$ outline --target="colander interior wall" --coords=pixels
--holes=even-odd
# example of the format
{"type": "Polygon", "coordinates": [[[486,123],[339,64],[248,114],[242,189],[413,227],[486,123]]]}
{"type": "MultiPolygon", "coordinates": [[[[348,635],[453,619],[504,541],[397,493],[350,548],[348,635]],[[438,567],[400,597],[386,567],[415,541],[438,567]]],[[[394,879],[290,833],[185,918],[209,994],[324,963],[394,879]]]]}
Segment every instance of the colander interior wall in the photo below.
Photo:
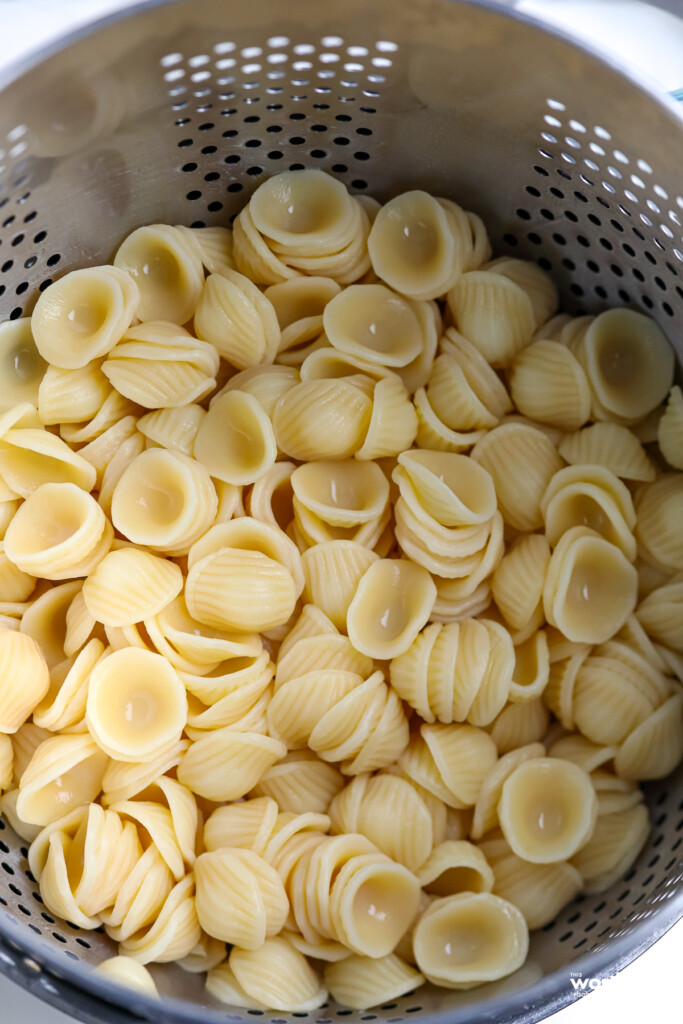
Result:
{"type": "MultiPolygon", "coordinates": [[[[457,200],[485,218],[495,250],[537,260],[561,286],[564,307],[575,313],[628,303],[654,315],[682,355],[680,327],[683,317],[683,197],[679,194],[683,156],[683,122],[670,106],[588,53],[528,20],[502,12],[493,4],[432,0],[350,0],[335,6],[307,0],[183,0],[167,4],[147,4],[78,35],[6,84],[0,96],[0,320],[29,314],[39,291],[65,271],[110,258],[120,239],[136,225],[160,221],[197,225],[228,223],[264,177],[288,168],[321,166],[355,190],[385,199],[404,188],[419,187],[457,200]]],[[[602,895],[580,897],[546,928],[533,934],[529,960],[516,976],[463,995],[426,989],[366,1013],[328,1007],[295,1017],[326,1024],[343,1015],[351,1021],[449,1020],[537,1020],[573,997],[570,970],[593,976],[609,973],[644,949],[683,912],[683,772],[676,778],[646,787],[654,825],[649,843],[629,875],[602,895]]],[[[45,908],[27,865],[25,845],[0,818],[0,971],[34,973],[32,988],[53,1001],[64,999],[61,979],[156,1020],[159,1007],[94,977],[88,966],[114,952],[106,935],[82,931],[54,919],[45,908]]],[[[170,966],[152,968],[170,1020],[225,1021],[226,1009],[205,994],[201,979],[170,966]]],[[[246,1020],[257,1011],[233,1011],[230,1019],[246,1020]]],[[[121,1020],[125,1010],[110,1008],[109,1019],[121,1020]]],[[[286,1017],[264,1015],[275,1024],[286,1017]]]]}

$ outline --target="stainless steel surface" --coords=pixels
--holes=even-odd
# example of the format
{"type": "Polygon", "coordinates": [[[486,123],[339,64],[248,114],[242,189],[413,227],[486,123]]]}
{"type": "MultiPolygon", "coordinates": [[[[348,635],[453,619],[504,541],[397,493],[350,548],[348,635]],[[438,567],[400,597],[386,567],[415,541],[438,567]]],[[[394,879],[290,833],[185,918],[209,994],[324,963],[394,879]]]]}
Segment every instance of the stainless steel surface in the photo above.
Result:
{"type": "MultiPolygon", "coordinates": [[[[682,178],[683,124],[675,107],[574,43],[494,4],[420,0],[349,0],[336,11],[313,0],[180,0],[169,4],[150,3],[86,29],[0,81],[0,319],[29,312],[41,285],[69,269],[109,258],[123,235],[142,222],[226,223],[265,176],[292,166],[323,166],[353,188],[383,198],[414,185],[455,198],[484,216],[496,250],[536,259],[559,281],[566,306],[576,312],[629,302],[652,312],[683,355],[675,325],[683,316],[682,178]]],[[[528,964],[504,982],[462,994],[425,989],[365,1015],[329,1008],[300,1016],[327,1023],[340,1013],[352,1020],[422,1020],[536,1021],[571,1000],[570,969],[595,977],[622,967],[683,914],[681,847],[683,840],[682,772],[676,778],[647,788],[655,826],[648,846],[629,875],[603,896],[580,898],[533,938],[528,964]]],[[[94,977],[88,966],[113,952],[107,936],[79,931],[51,918],[39,901],[38,888],[27,872],[24,844],[5,826],[0,837],[0,969],[33,980],[32,988],[88,1020],[125,1020],[128,1010],[159,1020],[159,1007],[94,977]],[[115,1014],[99,997],[120,1004],[115,1014]]],[[[162,965],[152,969],[166,1002],[163,1020],[225,1021],[225,1009],[204,994],[201,979],[162,965]]]]}

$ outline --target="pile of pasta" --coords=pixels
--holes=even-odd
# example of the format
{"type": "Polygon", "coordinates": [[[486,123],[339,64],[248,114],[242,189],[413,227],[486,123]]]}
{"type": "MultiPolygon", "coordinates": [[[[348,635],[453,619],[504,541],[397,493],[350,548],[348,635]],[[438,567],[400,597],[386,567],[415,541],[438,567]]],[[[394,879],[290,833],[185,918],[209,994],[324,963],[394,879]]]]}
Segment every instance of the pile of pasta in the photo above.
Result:
{"type": "Polygon", "coordinates": [[[333,998],[361,1009],[410,992],[426,980],[455,990],[502,978],[524,964],[531,930],[544,926],[580,892],[602,892],[634,863],[649,835],[649,814],[637,782],[666,776],[683,757],[683,394],[673,383],[674,353],[655,321],[630,308],[577,317],[558,314],[558,292],[534,263],[492,255],[483,222],[453,202],[411,190],[380,206],[316,169],[277,174],[257,189],[230,229],[150,225],[131,232],[108,265],[70,271],[41,293],[32,316],[0,325],[0,810],[29,847],[29,864],[47,909],[83,929],[104,928],[120,952],[98,968],[111,978],[154,995],[148,964],[177,961],[184,970],[205,973],[209,995],[229,1006],[307,1011],[333,998]]]}

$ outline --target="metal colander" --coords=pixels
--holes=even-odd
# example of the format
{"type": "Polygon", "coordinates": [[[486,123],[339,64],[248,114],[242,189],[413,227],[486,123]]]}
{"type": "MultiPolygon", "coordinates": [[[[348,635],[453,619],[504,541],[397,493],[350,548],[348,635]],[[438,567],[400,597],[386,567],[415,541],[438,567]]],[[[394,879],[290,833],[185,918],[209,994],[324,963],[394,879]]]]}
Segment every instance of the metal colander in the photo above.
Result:
{"type": "MultiPolygon", "coordinates": [[[[674,326],[683,321],[683,198],[678,193],[683,156],[683,123],[672,104],[561,35],[491,3],[457,0],[349,0],[335,5],[313,0],[153,0],[64,39],[0,81],[0,320],[28,314],[40,290],[68,270],[109,259],[123,236],[141,223],[162,221],[197,226],[228,222],[264,178],[283,169],[318,166],[340,178],[352,191],[385,198],[415,186],[454,199],[483,216],[496,252],[534,259],[559,283],[565,309],[579,313],[627,303],[646,310],[659,322],[683,354],[674,326]]],[[[601,978],[612,974],[645,950],[683,914],[683,771],[676,777],[645,787],[654,826],[648,844],[629,874],[600,896],[580,896],[552,923],[533,934],[528,962],[508,979],[463,994],[426,988],[366,1013],[326,1006],[294,1017],[325,1024],[336,1020],[401,1022],[536,1021],[576,998],[569,972],[601,978]]],[[[115,950],[105,933],[82,931],[49,915],[28,866],[25,846],[0,817],[0,969],[44,999],[86,1021],[128,1022],[137,1019],[208,1023],[263,1015],[273,1024],[286,1024],[290,1017],[227,1009],[204,993],[203,978],[166,965],[151,968],[164,1005],[116,987],[90,968],[115,950]]]]}

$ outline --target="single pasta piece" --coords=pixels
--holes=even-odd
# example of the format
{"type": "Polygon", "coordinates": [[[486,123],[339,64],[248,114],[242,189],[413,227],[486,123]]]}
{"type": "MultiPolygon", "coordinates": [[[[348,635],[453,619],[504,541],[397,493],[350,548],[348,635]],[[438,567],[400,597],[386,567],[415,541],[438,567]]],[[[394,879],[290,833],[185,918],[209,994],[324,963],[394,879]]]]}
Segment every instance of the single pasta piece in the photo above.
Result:
{"type": "Polygon", "coordinates": [[[533,863],[544,864],[567,860],[589,840],[594,828],[597,815],[597,799],[589,775],[574,763],[556,758],[541,758],[528,760],[517,766],[504,782],[498,808],[500,824],[507,843],[518,856],[533,863]]]}
{"type": "Polygon", "coordinates": [[[330,278],[305,276],[285,281],[267,288],[264,293],[273,306],[282,332],[278,353],[278,358],[288,353],[300,362],[310,343],[317,343],[323,331],[323,312],[328,302],[342,291],[339,284],[330,278]]]}
{"type": "Polygon", "coordinates": [[[93,489],[96,474],[92,466],[77,453],[72,451],[59,437],[45,430],[29,428],[13,428],[5,431],[0,442],[0,471],[4,484],[11,489],[8,499],[18,495],[27,498],[41,485],[47,483],[72,483],[86,491],[93,489]]]}
{"type": "Polygon", "coordinates": [[[463,274],[448,293],[448,305],[457,328],[467,339],[473,343],[491,366],[501,368],[509,366],[518,352],[530,343],[535,329],[534,309],[527,291],[507,277],[494,271],[478,270],[463,274]]]}
{"type": "Polygon", "coordinates": [[[13,746],[10,736],[4,733],[0,733],[0,794],[10,789],[12,785],[13,775],[13,763],[14,759],[13,746]]]}
{"type": "Polygon", "coordinates": [[[430,895],[449,896],[462,892],[491,892],[494,882],[494,874],[481,850],[471,843],[464,840],[449,840],[436,846],[430,855],[417,872],[417,876],[424,891],[430,895]]]}
{"type": "Polygon", "coordinates": [[[48,666],[38,644],[32,637],[11,629],[0,629],[0,734],[16,733],[39,703],[43,700],[48,692],[50,681],[48,666]]]}
{"type": "Polygon", "coordinates": [[[278,873],[258,855],[248,850],[236,848],[222,848],[213,852],[201,853],[194,865],[196,884],[196,908],[201,927],[210,935],[245,950],[259,950],[267,939],[278,934],[282,929],[289,911],[288,899],[278,873]]]}
{"type": "Polygon", "coordinates": [[[535,327],[537,330],[555,315],[558,309],[559,299],[557,289],[551,277],[534,262],[506,257],[499,257],[487,263],[483,269],[499,274],[514,282],[527,294],[532,304],[535,327]]]}
{"type": "Polygon", "coordinates": [[[210,399],[212,405],[226,393],[233,390],[240,390],[253,396],[257,401],[267,416],[271,419],[276,402],[280,397],[293,387],[300,382],[300,374],[295,367],[276,364],[261,364],[240,372],[229,378],[223,388],[210,399]]]}
{"type": "Polygon", "coordinates": [[[213,345],[195,338],[175,323],[162,320],[151,320],[131,327],[108,356],[102,366],[102,372],[106,375],[117,392],[134,402],[149,409],[176,407],[198,402],[216,388],[216,376],[221,358],[213,345]]]}
{"type": "Polygon", "coordinates": [[[635,506],[637,516],[636,535],[642,556],[657,566],[668,567],[669,571],[683,569],[683,540],[681,536],[680,524],[683,511],[683,473],[673,473],[664,475],[652,483],[644,485],[639,491],[636,497],[635,506]]]}
{"type": "Polygon", "coordinates": [[[233,244],[233,234],[230,228],[222,226],[214,226],[198,228],[188,228],[184,226],[176,226],[178,230],[184,235],[186,241],[193,244],[201,260],[204,267],[209,274],[220,274],[234,269],[233,244]]]}
{"type": "Polygon", "coordinates": [[[632,532],[636,524],[636,515],[630,494],[626,486],[605,467],[591,465],[574,465],[561,470],[553,476],[543,496],[541,506],[545,522],[546,537],[551,546],[556,546],[563,535],[572,528],[580,526],[589,528],[620,549],[629,561],[634,561],[637,553],[636,543],[632,532]]]}
{"type": "Polygon", "coordinates": [[[368,239],[368,248],[375,273],[394,290],[413,299],[433,299],[444,295],[455,283],[462,271],[466,250],[456,222],[446,206],[424,191],[416,190],[403,193],[386,203],[378,213],[368,239]]]}
{"type": "Polygon", "coordinates": [[[40,383],[48,367],[47,363],[38,352],[31,328],[31,318],[26,317],[16,320],[6,321],[0,325],[0,413],[22,403],[29,403],[33,406],[37,406],[40,383]]]}
{"type": "Polygon", "coordinates": [[[382,285],[376,284],[350,285],[327,304],[323,314],[323,324],[326,336],[334,348],[384,366],[393,367],[404,367],[417,357],[422,347],[422,336],[419,322],[409,301],[382,285]]]}
{"type": "Polygon", "coordinates": [[[213,404],[198,430],[194,447],[195,456],[207,469],[211,475],[231,484],[240,485],[252,483],[265,473],[275,463],[277,451],[273,429],[269,420],[256,398],[245,392],[234,390],[226,393],[213,404]]]}
{"type": "Polygon", "coordinates": [[[412,783],[393,775],[378,775],[374,777],[364,774],[356,777],[335,797],[329,808],[332,834],[359,833],[365,836],[389,857],[416,872],[429,856],[433,846],[433,822],[429,808],[412,783]]]}
{"type": "Polygon", "coordinates": [[[468,724],[424,724],[411,739],[409,745],[399,759],[399,766],[408,777],[440,799],[449,807],[459,810],[475,805],[484,781],[497,761],[497,751],[492,739],[485,731],[468,724]]]}
{"type": "Polygon", "coordinates": [[[161,409],[147,413],[137,421],[137,428],[147,439],[148,444],[153,443],[167,449],[176,450],[188,456],[192,455],[196,434],[200,425],[206,414],[205,410],[197,404],[190,404],[179,408],[161,409]]]}
{"type": "Polygon", "coordinates": [[[111,803],[111,809],[129,818],[148,835],[170,869],[176,881],[181,880],[188,869],[192,868],[195,862],[195,849],[199,815],[194,795],[174,779],[161,775],[133,799],[111,803]]]}
{"type": "Polygon", "coordinates": [[[278,351],[281,335],[275,310],[270,301],[248,278],[234,270],[227,269],[222,274],[210,274],[205,283],[194,316],[194,326],[197,337],[214,345],[221,357],[240,371],[264,363],[272,363],[278,351]]]}
{"type": "Polygon", "coordinates": [[[38,351],[44,360],[57,367],[65,369],[76,369],[84,367],[92,360],[106,355],[119,341],[131,324],[134,315],[139,315],[141,296],[135,281],[114,267],[94,267],[69,272],[40,294],[31,319],[31,327],[38,351]]]}
{"type": "MultiPolygon", "coordinates": [[[[512,852],[504,841],[494,839],[482,842],[480,849],[489,858],[494,874],[493,892],[518,908],[522,913],[530,930],[540,928],[554,920],[563,907],[570,903],[584,887],[581,874],[571,863],[563,861],[550,864],[536,864],[522,859],[512,852]]],[[[590,844],[592,840],[575,856],[580,857],[590,844]]]]}
{"type": "Polygon", "coordinates": [[[579,362],[567,347],[556,341],[541,340],[533,343],[516,356],[512,364],[509,375],[510,393],[519,411],[532,419],[555,426],[564,431],[578,430],[589,419],[591,408],[591,394],[586,376],[579,362]]]}
{"type": "Polygon", "coordinates": [[[215,802],[236,800],[250,792],[269,768],[288,753],[285,744],[259,732],[237,731],[231,726],[210,730],[193,742],[182,758],[177,771],[179,781],[197,794],[215,802]]]}
{"type": "Polygon", "coordinates": [[[540,741],[545,737],[550,721],[549,712],[538,696],[536,698],[508,704],[500,713],[490,727],[490,734],[500,754],[504,754],[520,747],[540,741]]]}
{"type": "Polygon", "coordinates": [[[581,339],[577,354],[585,369],[593,395],[593,418],[621,423],[632,423],[642,419],[664,400],[673,382],[674,366],[674,352],[666,337],[654,320],[636,311],[624,308],[607,310],[594,318],[581,339]]]}
{"type": "Polygon", "coordinates": [[[187,717],[187,700],[184,687],[174,669],[160,655],[134,648],[127,648],[112,653],[98,663],[91,673],[87,704],[86,719],[89,730],[99,746],[117,760],[132,762],[153,760],[164,748],[169,747],[180,739],[187,717]]]}
{"type": "Polygon", "coordinates": [[[371,657],[383,660],[398,656],[407,650],[429,618],[436,598],[436,587],[428,572],[423,568],[405,560],[382,559],[373,563],[362,576],[347,612],[347,627],[350,639],[357,650],[371,657]]]}
{"type": "Polygon", "coordinates": [[[64,660],[65,651],[64,647],[66,635],[66,617],[69,606],[76,595],[81,589],[82,583],[79,579],[50,588],[33,601],[23,614],[21,622],[21,632],[31,637],[37,642],[50,670],[64,660]]]}
{"type": "Polygon", "coordinates": [[[379,557],[376,553],[362,544],[348,540],[335,540],[315,544],[303,553],[302,561],[305,578],[304,599],[322,610],[339,630],[345,630],[349,608],[356,592],[360,581],[367,570],[379,557]]]}
{"type": "Polygon", "coordinates": [[[206,990],[215,999],[232,1007],[237,1007],[246,1009],[263,1010],[267,1009],[266,1005],[247,994],[237,980],[229,964],[229,960],[225,960],[209,970],[206,979],[206,990]]]}
{"type": "Polygon", "coordinates": [[[671,389],[666,409],[659,422],[657,438],[660,451],[670,466],[676,469],[683,470],[683,393],[680,387],[676,386],[671,389]]]}
{"type": "Polygon", "coordinates": [[[542,527],[541,499],[553,475],[562,469],[562,461],[551,441],[539,430],[521,423],[507,423],[493,429],[472,449],[471,458],[481,465],[493,478],[499,508],[506,523],[517,530],[529,533],[542,527]]]}
{"type": "Polygon", "coordinates": [[[637,436],[625,426],[609,422],[599,422],[567,435],[561,440],[558,449],[561,456],[571,465],[579,464],[604,467],[617,477],[637,481],[650,481],[655,479],[656,471],[637,436]]]}
{"type": "MultiPolygon", "coordinates": [[[[204,678],[219,668],[222,662],[237,660],[244,668],[242,659],[261,658],[260,665],[267,663],[267,657],[262,659],[262,641],[257,635],[237,634],[203,625],[191,617],[182,593],[152,618],[145,620],[145,628],[150,639],[159,653],[163,654],[178,670],[204,678]]],[[[185,683],[191,691],[192,683],[185,683]]],[[[218,693],[221,684],[216,684],[218,693]]],[[[221,691],[220,696],[226,695],[221,691]]]]}
{"type": "Polygon", "coordinates": [[[287,455],[299,461],[309,461],[319,459],[343,459],[351,456],[361,449],[371,421],[372,403],[367,394],[348,379],[303,381],[286,392],[277,402],[273,414],[273,426],[278,447],[287,455]]]}
{"type": "Polygon", "coordinates": [[[86,607],[95,620],[108,626],[119,627],[128,626],[154,616],[176,598],[182,589],[183,583],[182,573],[179,567],[171,561],[133,547],[125,547],[109,552],[84,583],[82,592],[86,607]]]}
{"type": "Polygon", "coordinates": [[[343,789],[345,781],[338,769],[322,760],[309,750],[298,750],[288,753],[286,757],[266,771],[252,791],[256,797],[265,796],[277,801],[277,806],[284,812],[299,814],[309,811],[317,813],[327,813],[333,800],[343,789]]]}
{"type": "Polygon", "coordinates": [[[172,556],[186,554],[194,542],[213,525],[218,511],[218,499],[208,469],[199,462],[178,451],[151,449],[136,456],[123,472],[113,490],[111,505],[111,519],[116,529],[132,542],[172,556]]]}
{"type": "Polygon", "coordinates": [[[392,661],[390,671],[391,684],[401,698],[409,703],[426,722],[440,721],[445,724],[468,721],[477,726],[490,725],[507,702],[515,665],[515,657],[511,639],[504,628],[489,620],[465,619],[444,625],[432,623],[419,634],[406,652],[392,661]]]}
{"type": "Polygon", "coordinates": [[[101,789],[102,780],[108,759],[88,733],[53,735],[38,744],[20,778],[16,809],[18,817],[29,824],[46,825],[72,810],[95,800],[101,789]]]}
{"type": "Polygon", "coordinates": [[[530,759],[545,756],[545,747],[539,743],[533,743],[509,752],[500,757],[483,781],[475,804],[470,834],[472,839],[479,840],[498,825],[498,806],[504,782],[519,765],[530,759]]]}
{"type": "Polygon", "coordinates": [[[130,957],[143,964],[154,962],[169,962],[180,959],[190,954],[201,938],[201,931],[196,912],[194,895],[195,883],[194,875],[190,873],[171,889],[154,921],[122,941],[119,948],[121,953],[130,957]]]}
{"type": "Polygon", "coordinates": [[[83,648],[77,656],[69,658],[57,665],[50,673],[50,687],[46,695],[34,709],[33,719],[36,724],[55,732],[73,727],[84,720],[90,672],[104,652],[104,645],[99,639],[93,638],[83,648]]]}
{"type": "Polygon", "coordinates": [[[528,638],[517,643],[515,647],[515,665],[508,698],[512,702],[521,702],[534,701],[542,695],[549,681],[550,661],[547,636],[544,630],[536,630],[528,638]]]}
{"type": "Polygon", "coordinates": [[[254,192],[249,203],[249,210],[258,231],[268,239],[268,243],[274,251],[284,256],[294,255],[311,257],[339,252],[352,241],[355,223],[353,200],[342,183],[321,171],[313,169],[282,173],[266,181],[254,192]]]}
{"type": "Polygon", "coordinates": [[[276,826],[279,812],[277,803],[269,797],[261,797],[219,807],[210,815],[205,824],[203,836],[204,848],[209,852],[226,848],[248,849],[262,858],[276,826]]]}
{"type": "Polygon", "coordinates": [[[393,953],[385,957],[377,959],[353,955],[337,963],[331,964],[325,968],[325,983],[334,999],[342,1005],[354,1009],[365,1009],[381,1004],[412,992],[423,984],[425,980],[421,974],[393,953]]]}
{"type": "Polygon", "coordinates": [[[154,981],[147,968],[129,957],[118,955],[105,960],[96,965],[95,970],[99,975],[111,980],[116,984],[155,998],[160,998],[154,981]]]}
{"type": "Polygon", "coordinates": [[[683,760],[683,694],[677,692],[667,700],[632,731],[617,752],[614,763],[616,773],[626,779],[649,779],[665,777],[683,760]]]}
{"type": "Polygon", "coordinates": [[[544,586],[543,600],[546,617],[549,623],[561,630],[567,639],[575,642],[600,643],[608,639],[622,627],[635,607],[637,599],[637,572],[618,548],[590,529],[579,525],[567,531],[561,538],[551,557],[544,586]]]}
{"type": "Polygon", "coordinates": [[[251,1005],[253,1000],[260,1000],[259,1005],[264,1005],[272,1009],[288,1012],[306,1012],[320,1007],[327,999],[327,991],[304,955],[300,953],[283,937],[268,938],[257,953],[235,947],[229,956],[229,967],[238,984],[239,991],[246,993],[251,1005]]]}
{"type": "Polygon", "coordinates": [[[187,972],[193,974],[205,973],[217,967],[223,960],[225,956],[225,944],[203,933],[198,943],[187,956],[178,961],[178,966],[187,972]]]}
{"type": "Polygon", "coordinates": [[[541,534],[527,534],[519,537],[511,544],[493,574],[491,585],[493,597],[505,620],[513,630],[522,630],[531,621],[542,602],[543,585],[550,557],[550,549],[547,539],[541,534]]]}
{"type": "Polygon", "coordinates": [[[101,912],[100,916],[105,926],[107,934],[116,942],[122,942],[149,925],[156,919],[173,887],[174,883],[172,874],[155,845],[152,844],[146,849],[121,886],[113,906],[101,912]]]}
{"type": "Polygon", "coordinates": [[[86,576],[95,568],[110,548],[113,538],[113,529],[93,497],[73,483],[46,483],[37,488],[18,510],[7,530],[4,542],[5,555],[21,570],[32,575],[54,580],[86,576]]]}
{"type": "Polygon", "coordinates": [[[334,526],[351,527],[366,523],[378,518],[383,514],[389,499],[389,483],[379,466],[372,462],[365,463],[353,460],[334,462],[310,462],[295,469],[291,478],[294,495],[302,505],[316,514],[324,522],[334,526]]]}
{"type": "Polygon", "coordinates": [[[418,419],[406,386],[398,377],[391,375],[377,381],[373,390],[373,403],[370,421],[363,445],[355,454],[355,458],[362,460],[378,459],[389,456],[395,456],[411,446],[416,437],[418,428],[418,419]]]}
{"type": "Polygon", "coordinates": [[[520,910],[502,898],[489,893],[471,893],[465,892],[434,901],[419,920],[414,933],[413,946],[418,968],[430,982],[448,988],[465,989],[504,977],[518,969],[526,959],[529,939],[527,925],[520,910]]]}
{"type": "MultiPolygon", "coordinates": [[[[410,481],[422,508],[440,524],[447,527],[480,525],[488,522],[496,511],[496,495],[492,478],[486,470],[474,463],[466,456],[444,452],[423,451],[418,449],[404,452],[398,457],[399,464],[410,481]]],[[[404,475],[397,468],[391,476],[399,484],[404,475]]]]}
{"type": "Polygon", "coordinates": [[[108,380],[101,371],[98,362],[94,361],[81,368],[73,370],[49,366],[41,381],[38,397],[38,408],[41,421],[44,425],[53,425],[61,423],[78,423],[93,418],[98,412],[111,390],[108,380]]]}
{"type": "Polygon", "coordinates": [[[114,266],[124,271],[136,283],[139,290],[139,303],[134,311],[139,319],[145,322],[164,318],[183,325],[193,316],[201,294],[204,278],[201,255],[183,232],[173,226],[158,224],[139,228],[128,235],[114,256],[114,266]]]}
{"type": "Polygon", "coordinates": [[[681,614],[683,603],[683,575],[677,574],[668,582],[655,589],[641,602],[636,610],[637,620],[651,639],[679,653],[683,653],[683,618],[681,614]]]}
{"type": "Polygon", "coordinates": [[[590,894],[605,891],[628,871],[638,858],[649,836],[651,824],[646,804],[639,803],[634,806],[599,816],[592,836],[588,843],[573,856],[571,863],[582,877],[584,891],[590,894]]]}
{"type": "Polygon", "coordinates": [[[3,607],[17,603],[22,604],[27,601],[35,589],[37,581],[35,577],[23,572],[9,560],[4,550],[4,543],[0,540],[0,593],[3,598],[3,607]]]}

